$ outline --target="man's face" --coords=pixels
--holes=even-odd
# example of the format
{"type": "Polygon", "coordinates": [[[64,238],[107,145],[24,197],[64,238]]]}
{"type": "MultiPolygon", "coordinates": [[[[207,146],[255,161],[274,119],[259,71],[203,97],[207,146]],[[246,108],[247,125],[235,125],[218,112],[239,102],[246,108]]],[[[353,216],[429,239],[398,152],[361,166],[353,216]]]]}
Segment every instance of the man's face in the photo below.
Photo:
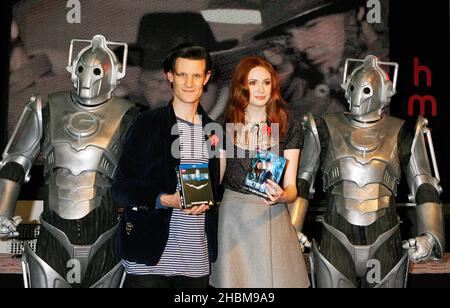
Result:
{"type": "Polygon", "coordinates": [[[174,72],[168,72],[167,77],[173,86],[173,95],[174,103],[184,103],[191,104],[198,103],[203,92],[203,88],[209,80],[211,72],[209,71],[205,74],[206,60],[195,60],[182,58],[178,58],[175,64],[175,68],[174,72]]]}
{"type": "Polygon", "coordinates": [[[336,69],[340,64],[343,55],[345,43],[345,13],[336,14],[318,17],[307,22],[300,26],[287,28],[286,30],[291,36],[290,42],[293,48],[298,52],[305,53],[307,58],[313,65],[318,67],[323,74],[327,74],[332,69],[336,69]]]}

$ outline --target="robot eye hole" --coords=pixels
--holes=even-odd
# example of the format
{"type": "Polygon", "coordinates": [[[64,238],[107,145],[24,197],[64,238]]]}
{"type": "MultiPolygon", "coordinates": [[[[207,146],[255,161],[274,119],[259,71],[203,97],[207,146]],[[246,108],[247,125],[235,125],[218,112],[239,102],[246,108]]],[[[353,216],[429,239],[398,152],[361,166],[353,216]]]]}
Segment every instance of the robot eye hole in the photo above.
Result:
{"type": "Polygon", "coordinates": [[[349,92],[353,92],[355,88],[354,85],[350,85],[349,90],[351,91],[349,92]]]}
{"type": "Polygon", "coordinates": [[[83,68],[84,67],[80,66],[78,68],[78,73],[82,73],[83,72],[83,68]]]}
{"type": "Polygon", "coordinates": [[[99,68],[95,68],[94,70],[94,74],[98,76],[99,75],[101,74],[101,69],[99,68]]]}
{"type": "Polygon", "coordinates": [[[371,93],[371,89],[369,87],[365,87],[363,90],[364,94],[370,94],[371,93]]]}

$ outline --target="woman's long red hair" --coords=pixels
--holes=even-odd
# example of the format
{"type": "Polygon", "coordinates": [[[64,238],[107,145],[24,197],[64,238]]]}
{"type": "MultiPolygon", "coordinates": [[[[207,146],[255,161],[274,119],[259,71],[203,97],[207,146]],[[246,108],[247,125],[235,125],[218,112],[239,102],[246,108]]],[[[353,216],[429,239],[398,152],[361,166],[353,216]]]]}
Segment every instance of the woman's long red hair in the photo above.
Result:
{"type": "Polygon", "coordinates": [[[271,92],[271,97],[266,106],[266,112],[268,121],[272,124],[277,123],[279,124],[280,137],[285,136],[288,127],[288,119],[289,115],[287,109],[287,105],[280,93],[280,83],[277,74],[270,62],[263,58],[258,56],[243,57],[237,66],[232,77],[230,93],[227,104],[224,117],[225,123],[245,123],[245,110],[249,103],[249,98],[250,94],[249,90],[248,79],[249,72],[256,67],[263,67],[271,74],[271,83],[272,87],[271,92]]]}

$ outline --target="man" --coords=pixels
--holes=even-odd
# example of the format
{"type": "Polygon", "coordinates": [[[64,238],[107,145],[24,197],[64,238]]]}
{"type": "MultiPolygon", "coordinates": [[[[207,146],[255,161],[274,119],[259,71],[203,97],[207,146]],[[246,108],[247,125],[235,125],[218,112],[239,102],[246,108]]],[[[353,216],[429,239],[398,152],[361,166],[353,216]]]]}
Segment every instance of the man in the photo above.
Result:
{"type": "MultiPolygon", "coordinates": [[[[364,13],[365,1],[357,0],[296,0],[287,2],[285,11],[269,2],[263,5],[262,13],[263,23],[267,28],[253,38],[258,42],[264,39],[268,46],[264,51],[264,55],[275,65],[282,81],[282,89],[284,98],[293,105],[294,113],[298,116],[304,112],[309,111],[317,115],[345,110],[345,99],[340,90],[340,86],[344,59],[348,57],[354,58],[361,57],[369,52],[373,53],[383,60],[387,57],[388,46],[382,46],[376,43],[388,38],[386,34],[381,32],[377,34],[373,27],[363,19],[364,13]]],[[[387,15],[383,14],[382,23],[387,23],[387,15]]],[[[384,2],[382,6],[386,7],[388,3],[384,2]]],[[[382,28],[381,23],[378,28],[382,28]]]]}
{"type": "MultiPolygon", "coordinates": [[[[116,231],[118,227],[118,213],[110,193],[111,183],[121,151],[124,136],[138,112],[133,103],[112,95],[121,78],[125,77],[126,63],[124,57],[121,64],[109,46],[121,45],[127,48],[125,43],[108,42],[103,35],[95,35],[88,46],[82,49],[75,59],[70,58],[68,69],[76,91],[57,92],[50,95],[46,105],[42,108],[42,99],[38,96],[33,96],[25,108],[0,162],[0,237],[13,237],[18,235],[17,226],[21,220],[13,215],[21,184],[29,181],[31,168],[41,152],[44,158],[45,195],[44,210],[40,219],[41,225],[36,254],[29,246],[25,245],[25,267],[28,275],[25,285],[35,288],[72,287],[119,287],[123,271],[120,260],[116,255],[116,231]]],[[[74,42],[85,44],[86,40],[72,40],[70,51],[71,58],[74,42]]]]}
{"type": "Polygon", "coordinates": [[[140,115],[126,139],[124,153],[119,162],[118,170],[113,186],[114,197],[125,207],[121,228],[120,251],[127,274],[126,287],[207,287],[211,261],[215,261],[217,254],[217,207],[204,205],[195,206],[189,209],[181,209],[180,195],[177,189],[177,178],[175,170],[180,163],[208,163],[214,197],[218,180],[218,168],[215,158],[209,158],[205,140],[204,128],[211,120],[198,103],[205,87],[211,76],[211,61],[209,53],[202,47],[191,44],[183,44],[174,48],[164,61],[164,70],[172,87],[173,99],[167,106],[145,112],[140,115]],[[179,145],[177,139],[175,134],[180,134],[179,145]]]}
{"type": "Polygon", "coordinates": [[[20,31],[20,27],[17,21],[13,20],[11,24],[11,35],[10,42],[11,46],[10,61],[10,82],[9,95],[8,110],[7,133],[10,138],[12,134],[24,108],[28,102],[29,97],[35,94],[44,92],[42,88],[39,84],[45,80],[52,80],[52,93],[67,89],[67,76],[63,75],[58,81],[54,78],[54,74],[50,60],[47,54],[41,52],[30,55],[25,48],[25,44],[22,39],[22,35],[20,31]]]}

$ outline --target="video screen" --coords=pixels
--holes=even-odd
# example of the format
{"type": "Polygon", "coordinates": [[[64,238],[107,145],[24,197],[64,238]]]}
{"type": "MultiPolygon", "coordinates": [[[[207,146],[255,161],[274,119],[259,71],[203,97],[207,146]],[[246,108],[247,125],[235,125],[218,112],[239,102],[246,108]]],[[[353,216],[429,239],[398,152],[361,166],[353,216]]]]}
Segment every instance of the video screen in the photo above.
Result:
{"type": "MultiPolygon", "coordinates": [[[[388,1],[381,1],[381,18],[374,19],[365,1],[309,1],[285,0],[281,6],[277,1],[251,0],[238,1],[222,0],[166,0],[140,1],[114,0],[70,0],[66,1],[44,0],[23,0],[14,5],[11,32],[11,48],[7,135],[12,134],[24,107],[32,95],[40,94],[45,102],[49,94],[61,91],[76,91],[66,68],[69,62],[69,47],[72,39],[91,40],[94,35],[103,34],[108,41],[128,43],[127,73],[113,95],[130,99],[145,109],[154,108],[167,104],[171,99],[171,87],[162,69],[162,61],[172,47],[183,42],[190,41],[204,46],[211,52],[214,64],[212,81],[208,85],[200,104],[213,119],[220,119],[224,111],[228,97],[231,74],[240,58],[246,55],[263,55],[273,64],[282,82],[282,94],[296,115],[309,111],[316,115],[348,109],[341,85],[345,58],[363,59],[367,54],[374,54],[382,60],[389,60],[388,1]]],[[[75,43],[72,58],[86,45],[75,43]]],[[[114,46],[118,59],[123,59],[124,49],[114,46]]]]}

